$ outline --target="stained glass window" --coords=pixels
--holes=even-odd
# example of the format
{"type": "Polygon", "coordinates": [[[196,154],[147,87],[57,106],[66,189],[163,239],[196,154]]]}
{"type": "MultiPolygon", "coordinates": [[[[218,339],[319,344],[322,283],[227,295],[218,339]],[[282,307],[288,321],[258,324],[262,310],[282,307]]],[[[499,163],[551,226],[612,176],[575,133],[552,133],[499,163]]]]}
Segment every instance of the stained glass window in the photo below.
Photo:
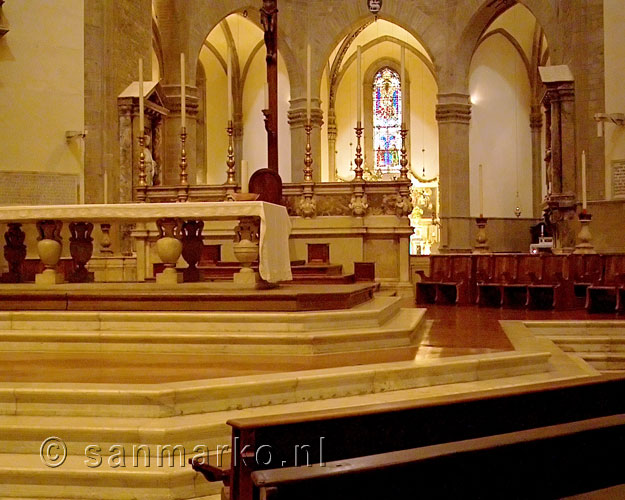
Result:
{"type": "Polygon", "coordinates": [[[399,75],[390,68],[386,67],[376,73],[373,82],[373,121],[375,164],[375,169],[385,173],[391,173],[398,172],[400,168],[400,159],[401,139],[400,132],[402,120],[401,111],[401,103],[402,95],[399,75]]]}

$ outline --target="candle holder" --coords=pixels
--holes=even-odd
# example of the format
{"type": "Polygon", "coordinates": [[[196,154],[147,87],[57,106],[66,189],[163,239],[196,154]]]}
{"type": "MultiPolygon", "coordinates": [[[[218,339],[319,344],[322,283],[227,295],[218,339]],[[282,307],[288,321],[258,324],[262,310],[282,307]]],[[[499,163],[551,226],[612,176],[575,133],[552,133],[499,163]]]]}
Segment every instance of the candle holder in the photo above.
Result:
{"type": "Polygon", "coordinates": [[[354,171],[355,175],[354,181],[363,182],[363,176],[364,170],[362,167],[363,161],[362,154],[361,139],[363,131],[362,122],[358,121],[355,129],[356,133],[357,141],[356,150],[355,163],[356,167],[354,171]]]}
{"type": "Polygon", "coordinates": [[[145,139],[142,129],[139,139],[139,147],[140,151],[139,156],[139,167],[137,195],[137,201],[141,203],[146,201],[147,193],[147,181],[145,161],[145,139]]]}
{"type": "Polygon", "coordinates": [[[400,132],[402,143],[401,145],[400,174],[399,180],[408,180],[408,163],[407,154],[406,139],[408,131],[405,123],[403,123],[400,132]]]}
{"type": "Polygon", "coordinates": [[[226,131],[229,138],[229,143],[227,153],[227,158],[226,165],[227,163],[226,197],[226,201],[234,201],[233,195],[235,191],[235,187],[237,184],[236,178],[234,149],[233,136],[234,134],[233,121],[229,119],[226,131]]]}
{"type": "Polygon", "coordinates": [[[578,242],[573,253],[576,254],[597,254],[591,242],[592,236],[589,227],[592,219],[592,215],[583,210],[578,216],[581,226],[581,228],[577,236],[578,242]]]}
{"type": "Polygon", "coordinates": [[[185,149],[187,134],[186,127],[181,127],[180,140],[181,138],[181,148],[180,171],[180,187],[178,191],[178,202],[186,202],[188,199],[188,176],[187,172],[186,147],[185,149]]]}
{"type": "Polygon", "coordinates": [[[305,218],[313,218],[316,214],[316,201],[314,197],[314,193],[313,172],[312,168],[313,160],[311,150],[311,140],[310,140],[312,128],[311,122],[309,119],[305,127],[307,140],[306,145],[304,176],[303,192],[299,202],[299,213],[305,218]]]}
{"type": "Polygon", "coordinates": [[[473,253],[489,253],[488,239],[487,235],[486,230],[488,219],[482,216],[476,218],[476,223],[478,228],[476,236],[476,244],[473,253]]]}
{"type": "Polygon", "coordinates": [[[305,126],[306,136],[306,141],[305,158],[304,162],[305,166],[304,171],[304,182],[313,182],[313,173],[312,166],[313,162],[311,150],[311,137],[312,125],[309,119],[305,126]]]}

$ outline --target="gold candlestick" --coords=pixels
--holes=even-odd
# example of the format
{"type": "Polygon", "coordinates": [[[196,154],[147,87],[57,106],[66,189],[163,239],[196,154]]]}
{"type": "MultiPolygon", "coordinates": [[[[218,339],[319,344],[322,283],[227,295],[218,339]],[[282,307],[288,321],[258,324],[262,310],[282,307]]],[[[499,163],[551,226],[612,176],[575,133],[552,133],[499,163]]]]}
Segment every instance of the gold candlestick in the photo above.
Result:
{"type": "Polygon", "coordinates": [[[402,141],[401,149],[400,170],[400,180],[408,180],[408,164],[406,142],[406,138],[408,131],[404,122],[402,125],[400,132],[401,137],[402,141]]]}
{"type": "Polygon", "coordinates": [[[178,202],[186,202],[188,199],[188,179],[187,168],[186,151],[185,147],[187,134],[185,125],[183,126],[180,133],[181,143],[180,175],[179,174],[180,183],[180,187],[178,191],[178,202]]]}
{"type": "Polygon", "coordinates": [[[226,185],[236,185],[237,183],[235,177],[235,159],[234,155],[233,134],[234,132],[232,119],[228,121],[227,131],[229,138],[228,154],[227,165],[227,178],[226,185]]]}
{"type": "Polygon", "coordinates": [[[312,168],[313,160],[311,150],[311,135],[312,127],[311,122],[309,119],[305,127],[307,141],[306,144],[306,150],[304,164],[305,164],[304,173],[304,182],[313,182],[313,172],[312,168]]]}
{"type": "Polygon", "coordinates": [[[363,160],[362,155],[361,138],[363,131],[363,129],[361,121],[358,121],[355,129],[357,138],[356,152],[355,163],[356,166],[355,171],[355,176],[354,181],[363,181],[363,177],[364,169],[362,168],[363,160]]]}
{"type": "Polygon", "coordinates": [[[145,202],[146,198],[146,189],[147,189],[145,161],[144,144],[145,139],[142,129],[139,139],[139,145],[140,149],[139,158],[139,176],[137,194],[137,202],[145,202]]]}

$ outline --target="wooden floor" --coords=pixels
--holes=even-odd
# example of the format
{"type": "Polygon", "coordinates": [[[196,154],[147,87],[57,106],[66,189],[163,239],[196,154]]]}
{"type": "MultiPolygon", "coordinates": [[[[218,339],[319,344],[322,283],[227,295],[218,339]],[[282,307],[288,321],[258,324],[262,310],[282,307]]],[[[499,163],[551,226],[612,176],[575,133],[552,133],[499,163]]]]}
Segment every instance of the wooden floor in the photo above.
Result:
{"type": "Polygon", "coordinates": [[[606,319],[615,320],[615,314],[589,314],[584,310],[558,311],[525,310],[488,308],[473,306],[444,306],[432,305],[427,307],[426,320],[433,321],[432,326],[424,338],[417,352],[417,358],[430,358],[454,356],[513,350],[513,348],[500,325],[499,320],[578,320],[582,321],[606,319]]]}

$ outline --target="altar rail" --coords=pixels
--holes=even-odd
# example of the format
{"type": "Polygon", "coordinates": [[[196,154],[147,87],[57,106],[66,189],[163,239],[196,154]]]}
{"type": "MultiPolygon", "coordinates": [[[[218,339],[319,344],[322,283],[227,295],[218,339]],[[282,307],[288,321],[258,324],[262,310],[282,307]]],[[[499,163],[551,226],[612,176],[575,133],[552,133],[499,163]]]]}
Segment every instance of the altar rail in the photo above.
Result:
{"type": "MultiPolygon", "coordinates": [[[[84,205],[9,207],[0,207],[0,223],[6,223],[4,255],[9,265],[9,271],[2,276],[2,282],[19,283],[24,280],[22,269],[27,253],[23,224],[35,224],[39,235],[36,248],[45,269],[35,277],[36,284],[53,285],[64,281],[63,275],[57,271],[63,248],[61,232],[64,223],[68,223],[70,233],[69,248],[73,263],[69,281],[78,283],[93,281],[93,275],[85,268],[93,253],[93,224],[98,223],[105,236],[112,222],[133,224],[138,232],[148,223],[155,223],[158,229],[157,252],[165,268],[156,278],[157,283],[175,285],[180,281],[175,266],[181,256],[186,260],[192,274],[200,258],[203,245],[202,232],[205,220],[237,220],[238,224],[234,229],[234,254],[244,267],[233,279],[241,285],[255,285],[257,277],[251,267],[251,263],[258,260],[260,277],[270,283],[291,280],[288,237],[292,228],[285,208],[264,201],[225,203],[151,203],[104,205],[84,205]]],[[[141,276],[140,270],[145,268],[146,251],[137,248],[137,277],[141,276]]]]}

